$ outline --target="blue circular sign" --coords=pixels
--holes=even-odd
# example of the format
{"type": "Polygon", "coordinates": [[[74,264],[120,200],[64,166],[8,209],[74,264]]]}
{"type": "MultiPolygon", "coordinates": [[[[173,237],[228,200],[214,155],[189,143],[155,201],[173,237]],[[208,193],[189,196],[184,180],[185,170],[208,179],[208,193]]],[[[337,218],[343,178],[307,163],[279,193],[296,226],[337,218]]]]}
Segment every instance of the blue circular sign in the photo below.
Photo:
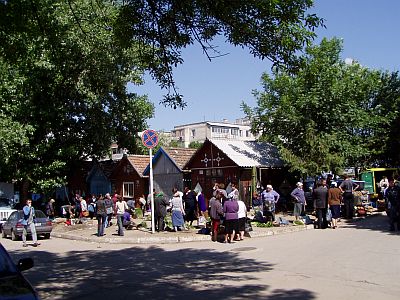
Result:
{"type": "Polygon", "coordinates": [[[159,141],[158,135],[156,131],[149,129],[147,130],[145,130],[142,135],[142,142],[144,146],[150,149],[156,147],[159,141]]]}

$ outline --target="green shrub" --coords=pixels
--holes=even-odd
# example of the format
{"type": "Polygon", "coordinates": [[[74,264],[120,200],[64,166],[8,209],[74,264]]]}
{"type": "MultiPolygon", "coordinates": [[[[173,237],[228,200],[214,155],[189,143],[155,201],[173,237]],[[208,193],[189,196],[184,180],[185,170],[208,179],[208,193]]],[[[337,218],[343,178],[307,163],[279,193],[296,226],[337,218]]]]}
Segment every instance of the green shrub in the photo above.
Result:
{"type": "Polygon", "coordinates": [[[141,208],[135,208],[135,215],[137,219],[139,216],[143,216],[143,212],[141,208]]]}
{"type": "Polygon", "coordinates": [[[266,228],[273,227],[273,222],[269,221],[266,223],[257,222],[255,223],[256,227],[261,227],[266,228]]]}
{"type": "Polygon", "coordinates": [[[294,223],[292,224],[297,225],[304,225],[304,222],[300,220],[296,220],[292,222],[294,223]]]}

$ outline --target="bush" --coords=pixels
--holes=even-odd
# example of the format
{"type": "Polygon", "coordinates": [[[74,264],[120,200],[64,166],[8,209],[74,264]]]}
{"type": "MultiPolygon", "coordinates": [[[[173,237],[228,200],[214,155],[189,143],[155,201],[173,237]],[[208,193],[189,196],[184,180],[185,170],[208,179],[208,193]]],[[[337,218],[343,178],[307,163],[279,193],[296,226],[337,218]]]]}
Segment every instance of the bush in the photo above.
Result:
{"type": "Polygon", "coordinates": [[[292,224],[297,225],[305,225],[303,221],[299,220],[296,220],[292,222],[294,223],[292,224]]]}
{"type": "Polygon", "coordinates": [[[139,216],[143,216],[143,212],[141,208],[135,208],[135,215],[137,219],[139,216]]]}
{"type": "Polygon", "coordinates": [[[255,223],[256,227],[262,227],[264,228],[273,227],[273,222],[269,221],[265,223],[257,222],[255,223]]]}

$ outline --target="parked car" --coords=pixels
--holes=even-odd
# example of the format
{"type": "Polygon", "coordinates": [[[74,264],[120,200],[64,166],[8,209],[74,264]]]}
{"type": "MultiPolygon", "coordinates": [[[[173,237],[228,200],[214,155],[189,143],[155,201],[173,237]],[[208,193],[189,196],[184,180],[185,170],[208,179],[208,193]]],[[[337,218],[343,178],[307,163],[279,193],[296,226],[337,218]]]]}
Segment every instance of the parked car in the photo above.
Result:
{"type": "Polygon", "coordinates": [[[23,258],[18,261],[17,265],[15,265],[5,248],[0,244],[0,299],[39,299],[38,294],[29,282],[23,275],[21,272],[28,269],[32,268],[34,264],[33,260],[30,258],[23,258]]]}
{"type": "Polygon", "coordinates": [[[2,227],[11,214],[12,212],[16,211],[15,207],[15,203],[12,199],[1,197],[0,200],[0,232],[2,232],[2,227]]]}
{"type": "MultiPolygon", "coordinates": [[[[19,210],[12,213],[4,224],[3,223],[2,237],[5,238],[10,235],[13,241],[17,240],[22,237],[23,230],[24,226],[22,223],[23,215],[23,210],[19,210]]],[[[48,218],[43,212],[39,210],[35,210],[35,217],[34,221],[36,229],[37,235],[43,235],[46,239],[50,238],[50,235],[53,228],[52,221],[48,219],[48,218]]],[[[30,230],[28,226],[28,234],[30,234],[30,230]]]]}

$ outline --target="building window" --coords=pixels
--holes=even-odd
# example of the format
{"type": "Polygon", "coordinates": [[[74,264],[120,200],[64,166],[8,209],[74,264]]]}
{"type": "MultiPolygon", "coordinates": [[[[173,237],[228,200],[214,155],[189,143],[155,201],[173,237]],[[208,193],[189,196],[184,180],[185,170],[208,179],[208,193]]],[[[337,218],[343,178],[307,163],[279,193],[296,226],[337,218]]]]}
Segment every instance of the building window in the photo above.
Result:
{"type": "Polygon", "coordinates": [[[250,131],[246,131],[246,137],[250,137],[251,135],[250,131]]]}
{"type": "Polygon", "coordinates": [[[134,197],[134,182],[124,182],[123,185],[123,197],[132,198],[134,197]]]}
{"type": "Polygon", "coordinates": [[[233,129],[232,127],[231,132],[231,134],[235,136],[237,136],[239,132],[239,130],[237,129],[233,129]]]}
{"type": "Polygon", "coordinates": [[[195,129],[193,129],[192,132],[192,137],[195,137],[195,129]]]}

